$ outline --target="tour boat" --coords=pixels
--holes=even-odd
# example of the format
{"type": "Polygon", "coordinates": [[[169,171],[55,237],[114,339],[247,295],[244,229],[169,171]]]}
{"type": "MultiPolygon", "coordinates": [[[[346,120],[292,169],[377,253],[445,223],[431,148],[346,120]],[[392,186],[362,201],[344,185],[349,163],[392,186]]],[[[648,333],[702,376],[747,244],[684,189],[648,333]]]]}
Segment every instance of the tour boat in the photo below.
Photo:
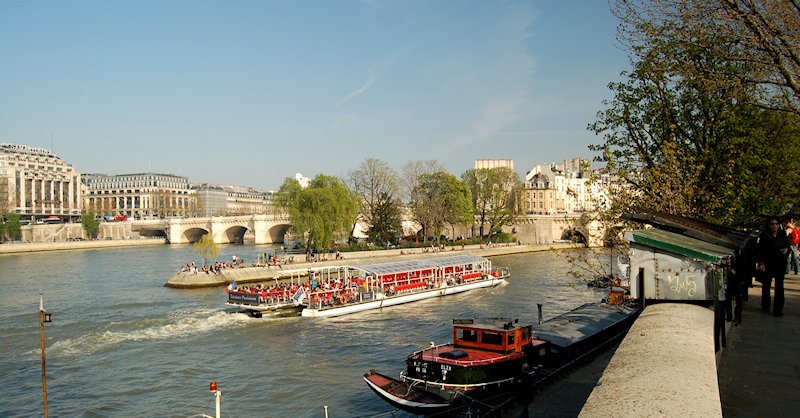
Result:
{"type": "Polygon", "coordinates": [[[513,394],[532,394],[534,388],[559,374],[566,366],[587,355],[624,334],[631,325],[639,310],[635,308],[599,303],[590,303],[558,316],[536,327],[507,319],[453,319],[453,342],[417,351],[407,357],[405,369],[397,379],[371,370],[363,376],[370,388],[384,400],[401,409],[417,414],[430,414],[445,411],[449,413],[466,408],[492,408],[490,400],[499,399],[501,403],[513,394]]]}
{"type": "Polygon", "coordinates": [[[246,289],[228,289],[228,303],[253,316],[272,315],[298,315],[309,317],[332,317],[464,292],[470,290],[495,286],[504,283],[511,271],[507,268],[493,268],[490,259],[467,253],[453,255],[449,254],[377,264],[355,266],[345,265],[319,267],[304,270],[302,279],[291,278],[287,284],[277,280],[273,286],[246,289]]]}

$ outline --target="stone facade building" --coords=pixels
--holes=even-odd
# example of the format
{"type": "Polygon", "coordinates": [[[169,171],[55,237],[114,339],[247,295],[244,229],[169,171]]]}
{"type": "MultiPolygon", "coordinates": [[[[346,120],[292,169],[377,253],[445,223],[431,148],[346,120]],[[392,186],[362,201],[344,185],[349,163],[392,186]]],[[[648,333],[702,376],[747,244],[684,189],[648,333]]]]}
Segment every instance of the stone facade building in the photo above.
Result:
{"type": "Polygon", "coordinates": [[[176,217],[191,217],[196,215],[196,202],[194,190],[191,189],[187,178],[170,174],[145,173],[115,175],[95,174],[85,175],[83,179],[85,190],[84,198],[86,208],[101,214],[116,216],[120,215],[135,219],[162,219],[176,217]]]}
{"type": "Polygon", "coordinates": [[[65,162],[48,149],[0,142],[0,212],[13,212],[19,214],[23,224],[42,219],[54,219],[58,221],[77,220],[81,213],[81,176],[72,165],[65,162]]]}
{"type": "Polygon", "coordinates": [[[548,164],[537,165],[527,173],[525,181],[525,190],[523,196],[523,210],[530,214],[548,214],[581,212],[594,210],[597,204],[598,197],[602,190],[603,183],[590,184],[589,179],[592,173],[590,161],[578,158],[568,159],[561,164],[552,163],[548,164]]]}
{"type": "Polygon", "coordinates": [[[271,209],[271,193],[258,191],[250,187],[230,185],[212,185],[204,183],[191,186],[196,194],[198,216],[229,216],[259,214],[268,214],[271,209]]]}

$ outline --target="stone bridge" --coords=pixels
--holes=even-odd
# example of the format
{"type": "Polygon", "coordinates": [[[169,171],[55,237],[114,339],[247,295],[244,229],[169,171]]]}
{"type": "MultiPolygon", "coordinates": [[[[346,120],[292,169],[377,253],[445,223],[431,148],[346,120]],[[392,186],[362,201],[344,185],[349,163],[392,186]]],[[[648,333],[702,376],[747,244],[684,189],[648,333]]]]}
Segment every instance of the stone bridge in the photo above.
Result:
{"type": "MultiPolygon", "coordinates": [[[[291,225],[288,215],[243,215],[199,218],[176,218],[164,220],[132,221],[132,229],[142,236],[164,236],[171,244],[196,243],[203,235],[210,233],[216,244],[252,242],[256,244],[282,243],[285,235],[291,225]]],[[[550,244],[554,242],[577,240],[585,241],[590,246],[602,246],[607,238],[606,233],[599,224],[586,214],[562,214],[558,215],[528,215],[518,218],[514,224],[504,227],[505,232],[513,233],[523,244],[550,244]]],[[[472,236],[467,230],[457,229],[456,236],[472,236]]]]}
{"type": "Polygon", "coordinates": [[[210,234],[214,242],[219,244],[228,243],[242,243],[246,240],[258,244],[282,243],[290,225],[288,216],[282,215],[244,215],[240,216],[229,216],[194,218],[176,218],[161,220],[138,220],[132,221],[132,229],[143,236],[164,236],[169,243],[176,244],[193,243],[199,241],[203,235],[210,234]]]}

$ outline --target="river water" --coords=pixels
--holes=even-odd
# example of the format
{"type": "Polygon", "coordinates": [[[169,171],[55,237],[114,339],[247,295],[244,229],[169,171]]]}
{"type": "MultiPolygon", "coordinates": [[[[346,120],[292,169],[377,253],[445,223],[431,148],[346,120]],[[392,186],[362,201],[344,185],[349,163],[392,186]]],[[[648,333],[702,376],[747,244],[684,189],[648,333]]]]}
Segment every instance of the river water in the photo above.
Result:
{"type": "MultiPolygon", "coordinates": [[[[545,319],[602,296],[565,275],[567,260],[550,252],[494,257],[494,266],[510,266],[512,273],[507,285],[336,318],[303,318],[257,319],[227,312],[223,289],[173,290],[162,285],[182,265],[199,259],[189,246],[159,246],[138,248],[68,251],[0,256],[0,334],[0,374],[4,377],[0,417],[42,416],[41,361],[38,315],[39,293],[43,294],[45,307],[54,320],[45,326],[49,415],[56,417],[184,417],[199,413],[214,414],[214,398],[208,391],[209,381],[216,380],[222,393],[222,415],[230,417],[322,417],[327,405],[330,417],[368,417],[394,410],[369,390],[361,377],[370,367],[396,376],[402,370],[406,354],[430,344],[448,342],[452,338],[450,320],[457,317],[513,317],[525,322],[537,320],[536,303],[544,303],[545,319]]],[[[229,260],[234,253],[250,263],[271,246],[223,246],[218,259],[229,260]]]]}

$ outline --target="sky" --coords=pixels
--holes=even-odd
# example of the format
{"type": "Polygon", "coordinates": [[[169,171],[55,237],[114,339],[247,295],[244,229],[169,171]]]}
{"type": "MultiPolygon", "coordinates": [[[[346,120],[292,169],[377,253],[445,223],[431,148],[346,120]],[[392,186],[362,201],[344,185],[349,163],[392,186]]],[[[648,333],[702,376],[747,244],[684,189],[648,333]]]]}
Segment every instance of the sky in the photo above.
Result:
{"type": "Polygon", "coordinates": [[[283,1],[279,0],[59,1],[0,0],[0,141],[48,148],[82,173],[121,174],[151,172],[183,175],[193,183],[234,184],[272,191],[298,172],[309,178],[321,173],[343,178],[368,158],[378,158],[399,172],[407,161],[436,160],[456,176],[473,167],[476,159],[511,159],[522,178],[533,166],[574,157],[593,158],[588,146],[603,140],[586,129],[611,94],[606,86],[629,67],[627,53],[615,39],[616,22],[605,0],[533,0],[525,1],[441,0],[283,1]]]}

